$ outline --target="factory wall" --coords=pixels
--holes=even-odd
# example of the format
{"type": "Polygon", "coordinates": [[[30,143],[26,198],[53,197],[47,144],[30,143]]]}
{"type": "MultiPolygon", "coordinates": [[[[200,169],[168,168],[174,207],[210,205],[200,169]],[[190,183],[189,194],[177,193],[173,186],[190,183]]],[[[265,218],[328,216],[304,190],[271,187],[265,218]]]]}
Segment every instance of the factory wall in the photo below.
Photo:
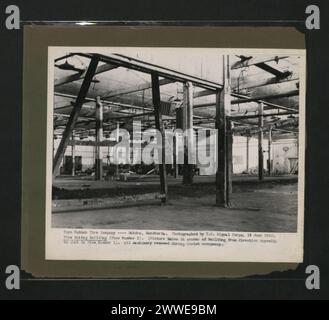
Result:
{"type": "MultiPolygon", "coordinates": [[[[289,174],[296,170],[298,162],[298,144],[296,139],[286,139],[272,142],[272,174],[289,174]]],[[[233,152],[232,156],[233,160],[233,173],[238,174],[247,173],[246,168],[247,160],[247,137],[235,136],[233,139],[233,152]]],[[[93,146],[83,146],[75,145],[75,157],[81,157],[81,171],[93,168],[95,161],[95,154],[93,146]]],[[[249,169],[248,173],[254,174],[258,174],[258,140],[254,138],[250,138],[249,143],[249,169]]],[[[213,152],[214,157],[210,159],[210,163],[208,166],[196,165],[199,169],[200,175],[214,175],[216,172],[216,152],[213,152]]],[[[104,165],[108,163],[108,157],[112,157],[113,153],[113,149],[108,147],[101,147],[104,165]]],[[[264,166],[264,170],[267,170],[268,154],[268,142],[265,138],[263,142],[264,166]]],[[[72,153],[72,147],[68,146],[65,153],[64,158],[61,164],[61,174],[65,173],[65,157],[71,157],[72,153]]],[[[54,152],[56,151],[60,140],[54,140],[54,152]]]]}

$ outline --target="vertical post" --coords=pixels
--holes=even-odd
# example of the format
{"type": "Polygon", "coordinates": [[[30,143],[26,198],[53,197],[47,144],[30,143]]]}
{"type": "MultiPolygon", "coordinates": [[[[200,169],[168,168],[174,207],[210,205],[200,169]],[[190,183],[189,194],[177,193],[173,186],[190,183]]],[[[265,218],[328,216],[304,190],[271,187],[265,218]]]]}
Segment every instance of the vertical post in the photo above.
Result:
{"type": "Polygon", "coordinates": [[[55,135],[53,135],[52,144],[53,142],[52,146],[53,156],[52,157],[54,161],[55,153],[55,135]]]}
{"type": "Polygon", "coordinates": [[[230,195],[232,190],[232,186],[231,182],[232,174],[232,126],[231,121],[227,121],[230,114],[231,107],[230,86],[230,67],[229,56],[223,55],[223,89],[217,92],[216,99],[216,126],[218,138],[217,139],[217,161],[216,184],[216,204],[219,206],[230,207],[230,195]]]}
{"type": "Polygon", "coordinates": [[[74,134],[72,134],[72,142],[71,149],[72,165],[72,173],[71,171],[72,176],[75,176],[75,145],[74,134]]]}
{"type": "MultiPolygon", "coordinates": [[[[180,107],[176,109],[176,129],[183,129],[183,109],[184,108],[180,107]]],[[[179,155],[178,152],[178,148],[177,143],[176,136],[174,136],[175,146],[175,160],[174,160],[176,165],[175,168],[175,178],[177,178],[179,174],[179,170],[180,166],[181,165],[177,164],[177,160],[179,155]]]]}
{"type": "Polygon", "coordinates": [[[151,73],[152,85],[152,101],[153,101],[155,121],[156,129],[160,131],[162,138],[162,149],[160,162],[159,166],[160,180],[160,184],[161,200],[162,204],[165,204],[167,200],[167,196],[168,190],[166,173],[165,152],[165,134],[161,115],[160,104],[161,103],[160,96],[159,76],[155,73],[151,73]]]}
{"type": "Polygon", "coordinates": [[[184,154],[183,177],[183,184],[193,184],[194,166],[191,159],[195,156],[194,152],[195,152],[193,129],[193,84],[189,82],[184,84],[183,91],[183,120],[184,142],[184,154]]]}
{"type": "Polygon", "coordinates": [[[246,139],[246,172],[249,173],[249,150],[250,136],[247,136],[246,139]]]}
{"type": "Polygon", "coordinates": [[[103,139],[103,106],[99,96],[97,97],[96,98],[96,108],[95,112],[96,128],[96,138],[95,159],[95,179],[98,180],[102,180],[103,174],[103,160],[101,146],[101,142],[103,139]]]}
{"type": "Polygon", "coordinates": [[[227,198],[227,205],[230,206],[230,201],[232,190],[232,185],[233,165],[233,160],[232,162],[233,154],[232,148],[233,144],[233,140],[232,121],[228,119],[226,121],[227,128],[226,129],[226,164],[227,162],[226,169],[226,180],[227,186],[226,191],[227,195],[226,200],[227,198]]]}
{"type": "Polygon", "coordinates": [[[272,172],[272,128],[270,127],[268,134],[268,175],[270,176],[272,172]]]}
{"type": "Polygon", "coordinates": [[[175,179],[177,179],[178,175],[178,171],[177,156],[177,148],[176,137],[174,134],[173,139],[173,174],[175,179]]]}
{"type": "MultiPolygon", "coordinates": [[[[119,177],[119,165],[118,160],[115,166],[115,178],[118,179],[119,177]]],[[[120,126],[119,122],[117,122],[116,135],[116,141],[118,144],[119,140],[119,134],[120,126]]]]}
{"type": "Polygon", "coordinates": [[[93,56],[88,67],[88,69],[84,78],[78,95],[75,104],[73,108],[69,119],[64,130],[61,141],[57,149],[56,156],[55,154],[53,165],[53,181],[56,176],[58,172],[61,162],[64,156],[65,151],[79,115],[83,104],[89,90],[90,85],[95,73],[99,60],[98,56],[93,56]]]}
{"type": "Polygon", "coordinates": [[[263,176],[263,171],[264,167],[263,160],[263,103],[259,103],[258,108],[259,120],[259,124],[258,143],[258,177],[260,181],[262,181],[264,177],[263,176]]]}

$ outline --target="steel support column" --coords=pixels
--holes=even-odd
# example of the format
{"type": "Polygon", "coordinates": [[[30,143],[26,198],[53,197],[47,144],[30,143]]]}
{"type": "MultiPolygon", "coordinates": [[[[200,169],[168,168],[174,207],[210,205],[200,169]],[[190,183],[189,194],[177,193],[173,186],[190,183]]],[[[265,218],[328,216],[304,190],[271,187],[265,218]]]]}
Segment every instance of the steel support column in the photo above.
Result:
{"type": "Polygon", "coordinates": [[[246,172],[249,173],[249,148],[250,140],[250,136],[247,136],[246,139],[246,172]]]}
{"type": "Polygon", "coordinates": [[[263,114],[263,103],[259,103],[258,108],[259,119],[258,126],[259,124],[258,141],[258,177],[260,181],[262,181],[264,177],[263,171],[264,171],[263,151],[263,127],[264,123],[263,114]]]}
{"type": "Polygon", "coordinates": [[[229,207],[230,205],[230,196],[232,189],[232,180],[231,182],[232,173],[232,122],[227,120],[230,115],[231,106],[230,85],[230,67],[229,56],[223,56],[223,89],[217,93],[216,98],[216,123],[215,121],[218,136],[217,143],[217,161],[216,184],[216,205],[220,206],[229,207]]]}
{"type": "Polygon", "coordinates": [[[183,120],[184,142],[184,154],[183,177],[183,183],[188,185],[193,183],[194,167],[192,160],[193,155],[195,151],[194,139],[193,130],[193,84],[187,81],[183,88],[183,120]]]}
{"type": "Polygon", "coordinates": [[[102,150],[100,144],[102,142],[103,138],[103,106],[99,96],[98,98],[97,96],[96,101],[95,119],[96,121],[96,135],[95,162],[95,179],[98,180],[102,180],[103,176],[103,163],[102,150]]]}
{"type": "Polygon", "coordinates": [[[160,93],[159,76],[155,73],[151,73],[152,83],[152,99],[154,108],[155,122],[156,129],[161,132],[162,140],[162,149],[160,162],[159,166],[160,182],[160,186],[161,200],[162,204],[165,204],[167,200],[167,195],[168,191],[166,171],[165,154],[165,134],[162,119],[160,107],[161,101],[160,97],[160,93]]]}
{"type": "Polygon", "coordinates": [[[270,176],[272,172],[272,129],[270,126],[268,133],[268,175],[270,176]]]}
{"type": "Polygon", "coordinates": [[[74,136],[72,133],[72,142],[71,149],[72,165],[72,170],[71,175],[74,176],[75,176],[75,145],[74,136]]]}

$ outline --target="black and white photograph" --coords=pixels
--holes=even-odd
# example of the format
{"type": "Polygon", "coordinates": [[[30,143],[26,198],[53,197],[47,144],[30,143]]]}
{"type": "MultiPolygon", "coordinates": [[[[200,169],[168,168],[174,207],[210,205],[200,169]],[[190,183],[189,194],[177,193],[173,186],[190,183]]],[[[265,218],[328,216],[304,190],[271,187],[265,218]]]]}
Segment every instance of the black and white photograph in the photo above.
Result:
{"type": "MultiPolygon", "coordinates": [[[[101,300],[96,307],[89,308],[91,317],[138,318],[161,315],[166,319],[178,315],[216,316],[222,309],[217,300],[260,300],[328,299],[328,192],[329,188],[328,79],[329,52],[328,31],[329,1],[284,0],[176,1],[172,7],[163,1],[97,1],[83,3],[75,1],[16,1],[2,0],[0,8],[2,14],[0,31],[2,47],[1,108],[2,182],[1,197],[1,276],[0,300],[101,300]]],[[[72,308],[74,316],[88,314],[88,305],[72,308]]]]}
{"type": "Polygon", "coordinates": [[[302,239],[303,210],[298,204],[303,198],[304,109],[303,111],[305,54],[303,50],[248,49],[182,48],[95,48],[49,47],[48,136],[48,167],[51,198],[51,213],[48,218],[50,229],[57,230],[90,230],[120,230],[124,232],[145,230],[178,232],[208,231],[211,237],[216,231],[229,237],[233,233],[249,233],[296,234],[302,239]]]}

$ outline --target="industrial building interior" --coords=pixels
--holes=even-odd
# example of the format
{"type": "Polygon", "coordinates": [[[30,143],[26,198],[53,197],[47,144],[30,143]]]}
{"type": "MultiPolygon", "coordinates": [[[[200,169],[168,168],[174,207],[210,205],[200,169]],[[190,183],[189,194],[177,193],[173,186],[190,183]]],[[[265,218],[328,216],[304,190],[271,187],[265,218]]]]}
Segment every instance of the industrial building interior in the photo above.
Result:
{"type": "Polygon", "coordinates": [[[297,232],[298,159],[299,139],[299,83],[300,57],[295,55],[245,54],[227,55],[213,49],[209,57],[193,52],[189,55],[172,48],[172,55],[158,54],[157,50],[144,51],[136,49],[136,53],[102,53],[68,52],[56,58],[54,62],[53,136],[52,226],[60,228],[91,228],[179,230],[199,230],[269,232],[297,232]],[[140,130],[155,128],[159,131],[181,129],[218,129],[218,139],[215,145],[208,147],[214,149],[216,157],[209,165],[171,164],[113,164],[113,148],[120,141],[118,136],[114,139],[112,133],[122,129],[132,132],[136,120],[141,124],[140,130]]]}

